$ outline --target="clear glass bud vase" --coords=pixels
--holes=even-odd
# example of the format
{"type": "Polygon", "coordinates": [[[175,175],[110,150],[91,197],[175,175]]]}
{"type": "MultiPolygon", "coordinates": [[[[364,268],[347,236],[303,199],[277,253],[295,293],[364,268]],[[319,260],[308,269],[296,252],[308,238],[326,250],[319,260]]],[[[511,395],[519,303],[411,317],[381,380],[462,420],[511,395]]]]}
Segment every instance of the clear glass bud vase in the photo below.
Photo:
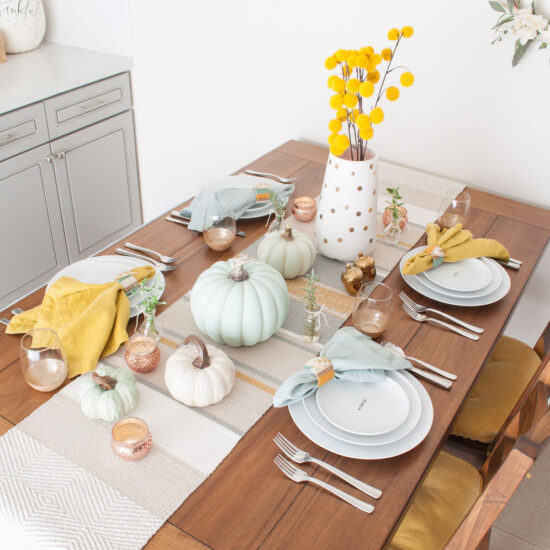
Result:
{"type": "Polygon", "coordinates": [[[321,322],[321,307],[311,308],[306,307],[304,311],[302,330],[302,336],[305,341],[309,343],[314,343],[318,342],[320,336],[321,322]]]}
{"type": "Polygon", "coordinates": [[[150,313],[144,313],[144,318],[138,331],[129,340],[126,345],[125,354],[125,359],[129,367],[133,370],[140,373],[150,372],[156,368],[160,360],[160,351],[158,345],[160,338],[160,334],[155,324],[155,312],[150,313]]]}

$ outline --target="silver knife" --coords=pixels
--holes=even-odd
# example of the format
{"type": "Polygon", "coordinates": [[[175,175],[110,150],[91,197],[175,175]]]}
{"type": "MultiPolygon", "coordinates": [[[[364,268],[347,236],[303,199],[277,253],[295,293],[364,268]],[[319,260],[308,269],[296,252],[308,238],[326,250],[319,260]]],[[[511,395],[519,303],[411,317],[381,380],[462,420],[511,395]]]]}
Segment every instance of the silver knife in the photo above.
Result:
{"type": "Polygon", "coordinates": [[[412,366],[412,367],[406,369],[414,374],[431,382],[447,390],[449,390],[452,386],[452,381],[437,375],[412,366]]]}
{"type": "MultiPolygon", "coordinates": [[[[166,220],[181,224],[182,225],[187,226],[190,220],[190,218],[185,217],[181,215],[178,211],[174,210],[171,213],[172,218],[169,216],[165,218],[166,220]],[[177,219],[172,219],[174,218],[179,218],[177,219]]],[[[246,237],[246,233],[242,231],[238,230],[236,230],[236,235],[240,237],[246,237]]]]}

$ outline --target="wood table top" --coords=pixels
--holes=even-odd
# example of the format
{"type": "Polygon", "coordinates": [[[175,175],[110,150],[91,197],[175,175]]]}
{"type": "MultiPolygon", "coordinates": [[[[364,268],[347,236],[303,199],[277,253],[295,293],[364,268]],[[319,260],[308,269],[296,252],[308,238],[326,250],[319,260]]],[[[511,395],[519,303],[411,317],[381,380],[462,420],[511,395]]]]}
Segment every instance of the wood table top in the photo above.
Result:
{"type": "MultiPolygon", "coordinates": [[[[405,349],[408,355],[417,356],[459,375],[450,392],[425,383],[434,407],[434,423],[426,439],[415,449],[399,457],[384,460],[364,461],[343,458],[316,446],[297,430],[286,409],[270,409],[247,433],[212,475],[187,499],[149,542],[147,549],[304,548],[329,549],[338,548],[381,549],[390,537],[423,477],[448,436],[452,422],[508,320],[550,237],[550,211],[469,188],[472,200],[469,228],[478,237],[494,238],[506,245],[512,257],[524,260],[520,271],[509,271],[512,289],[500,302],[479,308],[444,307],[446,311],[486,329],[477,343],[453,333],[413,321],[398,307],[394,307],[390,328],[383,337],[405,349]],[[296,484],[284,477],[272,462],[278,451],[271,438],[280,431],[297,445],[320,458],[381,489],[384,493],[372,515],[366,515],[311,484],[296,484]]],[[[179,258],[179,269],[166,274],[167,287],[163,298],[168,305],[159,307],[159,313],[188,291],[200,273],[217,260],[229,258],[248,246],[265,232],[265,219],[239,221],[239,228],[246,232],[246,238],[238,238],[228,252],[218,254],[208,248],[199,234],[167,221],[161,216],[125,239],[179,258]]],[[[0,435],[19,422],[53,395],[33,391],[24,381],[19,364],[19,338],[2,333],[0,337],[0,435]]],[[[328,152],[325,148],[303,142],[289,141],[244,167],[297,178],[295,195],[317,195],[320,190],[328,152]]],[[[313,465],[304,465],[306,470],[360,498],[364,495],[313,465]]],[[[396,295],[403,289],[415,299],[427,302],[405,285],[396,266],[386,279],[396,295]]],[[[40,304],[44,293],[43,287],[22,300],[16,306],[26,309],[40,304]]],[[[116,243],[100,254],[111,254],[120,243],[116,243]]],[[[0,314],[8,317],[13,306],[0,314]]]]}

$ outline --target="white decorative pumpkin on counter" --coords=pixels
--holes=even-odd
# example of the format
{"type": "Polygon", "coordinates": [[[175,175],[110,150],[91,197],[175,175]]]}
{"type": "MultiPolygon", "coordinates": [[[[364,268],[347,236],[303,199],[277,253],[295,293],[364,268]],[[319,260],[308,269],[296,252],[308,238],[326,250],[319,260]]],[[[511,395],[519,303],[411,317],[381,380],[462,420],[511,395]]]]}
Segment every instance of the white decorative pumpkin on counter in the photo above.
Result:
{"type": "Polygon", "coordinates": [[[280,231],[266,234],[263,238],[257,250],[257,255],[259,260],[264,262],[271,266],[281,273],[285,279],[291,279],[305,274],[312,266],[315,260],[316,254],[315,246],[308,236],[301,232],[292,230],[291,226],[287,225],[285,231],[280,231]]]}
{"type": "Polygon", "coordinates": [[[181,346],[171,355],[166,364],[165,371],[165,383],[171,395],[177,400],[189,406],[204,407],[221,401],[233,388],[236,372],[235,366],[229,357],[221,350],[212,346],[207,347],[201,339],[194,335],[190,335],[186,338],[181,346]]]}
{"type": "Polygon", "coordinates": [[[215,341],[235,347],[244,346],[251,346],[268,339],[281,327],[288,313],[289,303],[288,291],[284,280],[280,273],[265,263],[251,260],[245,262],[233,260],[227,262],[219,261],[200,275],[194,285],[191,294],[191,310],[198,329],[215,341]]]}
{"type": "Polygon", "coordinates": [[[118,420],[133,410],[139,401],[140,395],[133,373],[124,369],[101,365],[90,374],[82,376],[79,382],[81,408],[84,414],[90,418],[113,422],[118,420]]]}

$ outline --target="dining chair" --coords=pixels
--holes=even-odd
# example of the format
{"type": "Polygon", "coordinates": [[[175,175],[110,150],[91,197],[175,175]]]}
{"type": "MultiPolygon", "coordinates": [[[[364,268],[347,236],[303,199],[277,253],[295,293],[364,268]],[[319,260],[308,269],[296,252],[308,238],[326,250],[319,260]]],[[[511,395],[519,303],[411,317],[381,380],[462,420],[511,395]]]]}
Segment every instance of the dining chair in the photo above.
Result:
{"type": "Polygon", "coordinates": [[[550,349],[550,322],[533,349],[519,340],[505,336],[500,339],[482,370],[453,425],[451,434],[463,440],[481,443],[485,450],[502,435],[504,426],[507,426],[507,420],[513,416],[538,379],[546,377],[546,373],[542,373],[542,358],[546,350],[550,349]]]}
{"type": "MultiPolygon", "coordinates": [[[[515,439],[502,434],[480,471],[469,463],[443,451],[439,454],[416,494],[408,510],[388,546],[388,550],[471,550],[475,549],[486,550],[489,544],[490,528],[550,439],[550,386],[539,380],[533,388],[516,414],[531,421],[528,431],[515,439]]],[[[550,352],[544,359],[545,367],[550,361],[550,352]]],[[[510,422],[518,422],[514,416],[510,422]]]]}

